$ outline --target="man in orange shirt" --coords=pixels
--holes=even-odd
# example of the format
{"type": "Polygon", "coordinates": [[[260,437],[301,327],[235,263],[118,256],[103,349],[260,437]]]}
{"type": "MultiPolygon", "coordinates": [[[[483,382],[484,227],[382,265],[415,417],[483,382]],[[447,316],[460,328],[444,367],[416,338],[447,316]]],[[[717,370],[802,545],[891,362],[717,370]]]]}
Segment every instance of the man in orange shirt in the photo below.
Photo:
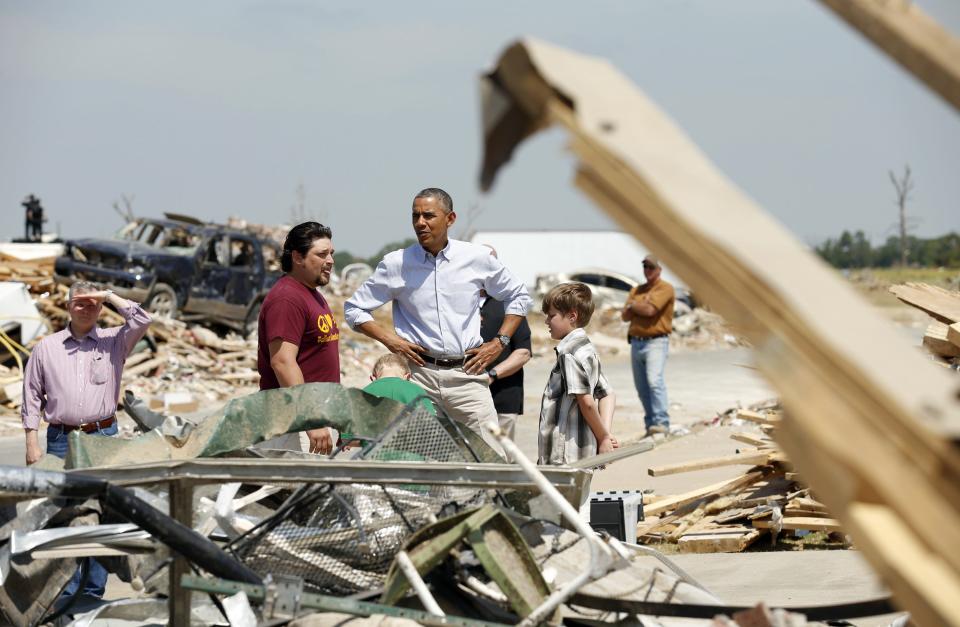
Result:
{"type": "Polygon", "coordinates": [[[675,299],[675,292],[673,286],[660,278],[662,268],[657,258],[648,254],[642,262],[646,283],[631,289],[621,315],[622,320],[630,322],[628,338],[631,348],[631,357],[635,386],[645,411],[644,419],[648,435],[669,432],[668,398],[663,374],[668,353],[675,299]]]}

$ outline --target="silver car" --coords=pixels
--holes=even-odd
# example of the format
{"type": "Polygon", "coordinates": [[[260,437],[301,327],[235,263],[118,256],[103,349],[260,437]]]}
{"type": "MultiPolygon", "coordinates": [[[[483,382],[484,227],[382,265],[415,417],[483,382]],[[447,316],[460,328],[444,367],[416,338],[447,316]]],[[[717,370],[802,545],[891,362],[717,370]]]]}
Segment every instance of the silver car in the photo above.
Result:
{"type": "MultiPolygon", "coordinates": [[[[585,284],[591,289],[595,305],[598,309],[623,306],[630,290],[641,282],[631,276],[599,268],[586,268],[568,273],[556,273],[537,276],[534,291],[535,298],[540,301],[553,286],[566,282],[580,282],[585,284]]],[[[675,317],[688,313],[695,305],[692,295],[686,287],[674,285],[676,293],[675,317]]]]}

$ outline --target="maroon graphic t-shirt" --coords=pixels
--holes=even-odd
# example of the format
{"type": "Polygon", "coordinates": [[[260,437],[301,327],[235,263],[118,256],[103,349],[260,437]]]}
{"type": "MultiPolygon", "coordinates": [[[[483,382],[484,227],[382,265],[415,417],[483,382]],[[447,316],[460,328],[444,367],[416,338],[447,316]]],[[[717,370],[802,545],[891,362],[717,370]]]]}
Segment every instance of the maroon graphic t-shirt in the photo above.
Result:
{"type": "Polygon", "coordinates": [[[258,370],[260,374],[260,390],[273,389],[281,387],[270,364],[269,343],[276,338],[299,346],[297,361],[306,382],[340,382],[340,371],[338,346],[340,334],[328,304],[320,292],[308,288],[286,274],[279,279],[263,301],[259,317],[258,340],[258,370]]]}

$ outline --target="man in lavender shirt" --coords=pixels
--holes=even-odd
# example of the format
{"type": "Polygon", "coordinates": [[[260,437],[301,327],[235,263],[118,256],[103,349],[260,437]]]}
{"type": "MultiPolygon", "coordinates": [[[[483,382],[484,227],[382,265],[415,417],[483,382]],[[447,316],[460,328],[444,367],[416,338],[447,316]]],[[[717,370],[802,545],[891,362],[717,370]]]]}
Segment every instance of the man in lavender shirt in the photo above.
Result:
{"type": "MultiPolygon", "coordinates": [[[[34,347],[24,372],[24,384],[21,414],[26,437],[26,462],[29,466],[41,458],[37,432],[41,417],[49,423],[47,430],[47,452],[62,458],[66,455],[68,433],[77,429],[89,433],[110,436],[117,434],[116,411],[123,368],[131,349],[145,335],[151,318],[141,307],[89,282],[79,281],[72,285],[67,306],[70,320],[66,328],[43,339],[34,347]],[[105,301],[111,303],[125,319],[123,326],[101,329],[96,324],[105,301]]],[[[82,562],[90,571],[84,594],[102,598],[107,576],[106,570],[93,559],[82,562]]],[[[64,593],[72,596],[80,582],[79,569],[64,593]]]]}

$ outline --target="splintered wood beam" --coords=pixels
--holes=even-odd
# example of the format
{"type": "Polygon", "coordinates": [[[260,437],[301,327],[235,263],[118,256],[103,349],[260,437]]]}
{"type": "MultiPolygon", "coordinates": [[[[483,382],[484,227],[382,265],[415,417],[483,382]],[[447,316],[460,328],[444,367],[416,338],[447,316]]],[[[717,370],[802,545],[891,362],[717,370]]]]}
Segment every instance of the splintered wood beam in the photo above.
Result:
{"type": "Polygon", "coordinates": [[[664,513],[706,497],[721,496],[757,481],[763,476],[763,471],[752,471],[740,476],[719,482],[680,494],[668,496],[660,499],[649,505],[645,505],[644,512],[646,516],[654,516],[664,513]]]}
{"type": "MultiPolygon", "coordinates": [[[[813,517],[785,516],[782,520],[780,526],[781,530],[803,530],[816,531],[839,532],[843,531],[841,524],[836,520],[827,518],[813,517]]],[[[771,529],[776,526],[771,520],[764,519],[752,521],[753,526],[758,529],[771,529]]]]}
{"type": "Polygon", "coordinates": [[[954,107],[960,111],[960,42],[926,14],[912,0],[819,0],[827,7],[954,107]]]}
{"type": "Polygon", "coordinates": [[[761,533],[758,529],[741,526],[730,526],[726,528],[720,528],[690,531],[686,533],[678,539],[678,553],[723,553],[741,552],[760,537],[761,533]]]}
{"type": "Polygon", "coordinates": [[[753,434],[740,432],[742,433],[735,433],[730,435],[731,439],[760,448],[767,447],[775,447],[776,445],[774,441],[766,438],[759,437],[753,434]]]}
{"type": "MultiPolygon", "coordinates": [[[[571,148],[578,161],[575,184],[676,273],[699,296],[752,343],[757,366],[778,391],[786,413],[776,426],[777,442],[825,505],[848,529],[899,600],[920,624],[951,624],[937,603],[920,603],[927,586],[889,566],[889,554],[857,539],[860,527],[851,524],[851,504],[865,501],[888,508],[916,545],[924,547],[920,557],[946,564],[952,574],[960,575],[960,454],[953,441],[960,439],[960,410],[957,380],[920,353],[836,273],[731,182],[708,159],[683,131],[623,75],[607,62],[535,40],[522,40],[509,46],[483,84],[485,145],[481,184],[486,190],[522,140],[554,124],[566,128],[571,136],[571,148]]],[[[960,593],[955,577],[943,581],[957,599],[960,593]]]]}
{"type": "Polygon", "coordinates": [[[754,452],[709,458],[648,468],[648,474],[655,477],[694,471],[725,466],[738,465],[764,465],[769,461],[770,452],[765,451],[761,452],[754,452]]]}

